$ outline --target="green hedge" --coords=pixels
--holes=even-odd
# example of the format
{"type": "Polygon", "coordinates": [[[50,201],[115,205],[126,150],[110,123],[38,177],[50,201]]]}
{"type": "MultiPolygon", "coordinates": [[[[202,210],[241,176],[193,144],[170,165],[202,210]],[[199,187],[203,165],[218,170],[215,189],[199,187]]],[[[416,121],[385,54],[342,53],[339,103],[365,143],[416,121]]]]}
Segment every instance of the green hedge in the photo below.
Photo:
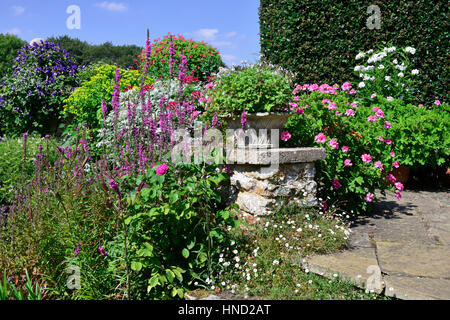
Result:
{"type": "Polygon", "coordinates": [[[353,79],[352,71],[356,64],[355,57],[359,52],[374,49],[380,44],[389,43],[398,46],[412,46],[418,50],[412,60],[413,65],[421,70],[418,97],[418,101],[431,103],[436,97],[447,102],[449,81],[448,72],[450,27],[448,21],[449,8],[447,1],[435,0],[396,1],[362,0],[357,1],[351,0],[344,1],[328,0],[261,0],[260,13],[261,53],[271,62],[297,73],[297,83],[342,83],[353,79]],[[381,29],[371,29],[366,26],[367,19],[374,13],[366,13],[370,5],[377,5],[381,12],[381,29]]]}

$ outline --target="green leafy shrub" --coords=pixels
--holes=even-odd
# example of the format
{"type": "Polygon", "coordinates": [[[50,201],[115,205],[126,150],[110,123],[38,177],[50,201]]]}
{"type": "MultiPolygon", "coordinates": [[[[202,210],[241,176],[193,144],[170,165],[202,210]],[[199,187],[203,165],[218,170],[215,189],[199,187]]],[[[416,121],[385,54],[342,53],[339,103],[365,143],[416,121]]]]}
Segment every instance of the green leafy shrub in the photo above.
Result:
{"type": "MultiPolygon", "coordinates": [[[[63,113],[72,117],[75,123],[87,123],[90,128],[99,128],[102,117],[103,119],[101,107],[103,98],[105,99],[108,109],[111,110],[111,102],[115,77],[116,66],[110,65],[102,65],[95,69],[93,76],[89,80],[85,82],[71,94],[68,98],[64,100],[64,109],[63,113]]],[[[137,70],[124,70],[120,69],[121,81],[119,90],[124,91],[127,87],[139,86],[141,82],[141,76],[137,70]]],[[[145,80],[145,84],[151,85],[154,81],[147,77],[145,80]]]]}
{"type": "Polygon", "coordinates": [[[78,67],[71,59],[68,53],[52,43],[46,41],[29,45],[25,45],[20,49],[17,57],[14,62],[12,75],[8,77],[0,86],[0,132],[9,135],[18,135],[28,131],[36,131],[40,133],[54,133],[58,127],[62,101],[69,96],[78,84],[77,73],[78,67]]]}
{"type": "MultiPolygon", "coordinates": [[[[22,185],[22,171],[23,175],[24,183],[28,183],[33,178],[35,165],[34,164],[35,156],[39,151],[41,147],[46,150],[48,141],[35,135],[28,137],[27,143],[25,163],[24,162],[24,146],[22,138],[4,138],[0,143],[0,204],[6,204],[11,201],[15,194],[14,189],[22,185]]],[[[56,160],[56,155],[51,148],[50,151],[50,160],[52,161],[56,160]]]]}
{"type": "Polygon", "coordinates": [[[440,166],[448,164],[450,155],[450,134],[448,128],[450,121],[450,108],[448,104],[435,105],[427,108],[423,106],[419,107],[411,104],[406,104],[402,101],[397,99],[390,101],[385,98],[378,97],[372,102],[372,106],[379,106],[384,110],[386,115],[391,121],[392,127],[390,131],[393,142],[393,151],[398,155],[397,158],[400,163],[405,166],[414,167],[424,166],[435,169],[440,166]]]}
{"type": "Polygon", "coordinates": [[[14,58],[16,58],[18,50],[27,42],[23,40],[14,35],[8,34],[0,34],[0,79],[6,75],[10,75],[13,71],[12,67],[14,63],[14,58]]]}
{"type": "MultiPolygon", "coordinates": [[[[173,56],[173,76],[177,77],[179,72],[178,66],[181,62],[181,55],[186,55],[188,76],[196,78],[202,81],[206,80],[209,76],[218,72],[220,67],[224,66],[218,50],[207,44],[207,43],[195,41],[191,39],[186,39],[180,35],[177,37],[169,34],[160,39],[155,39],[151,49],[151,56],[149,60],[149,64],[148,75],[157,79],[166,79],[170,77],[170,43],[172,42],[175,53],[173,56]]],[[[143,68],[146,58],[145,49],[138,57],[141,65],[139,68],[143,68]]]]}
{"type": "Polygon", "coordinates": [[[352,75],[348,72],[353,66],[354,58],[358,53],[372,49],[375,43],[393,43],[402,47],[411,46],[418,49],[411,62],[420,69],[421,75],[415,96],[419,103],[431,102],[438,98],[448,102],[449,79],[447,66],[450,56],[448,30],[448,3],[444,1],[434,1],[422,0],[414,1],[404,0],[387,2],[370,0],[343,2],[328,0],[321,1],[289,0],[261,0],[259,12],[261,52],[271,62],[298,73],[296,83],[341,83],[352,80],[352,75]],[[375,12],[370,10],[374,4],[380,8],[380,29],[369,29],[367,22],[372,22],[375,12]]]}
{"type": "Polygon", "coordinates": [[[290,100],[291,96],[291,88],[290,79],[267,66],[260,65],[256,65],[239,71],[235,69],[228,74],[217,79],[217,83],[211,95],[209,110],[222,114],[230,114],[239,115],[243,112],[249,113],[283,111],[290,100]]]}

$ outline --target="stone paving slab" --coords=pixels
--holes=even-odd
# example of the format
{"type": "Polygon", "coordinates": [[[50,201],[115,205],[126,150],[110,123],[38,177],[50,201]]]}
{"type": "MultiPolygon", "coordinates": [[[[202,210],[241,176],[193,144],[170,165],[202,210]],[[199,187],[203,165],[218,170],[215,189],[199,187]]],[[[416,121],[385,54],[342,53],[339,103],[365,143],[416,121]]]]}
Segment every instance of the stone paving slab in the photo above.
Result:
{"type": "Polygon", "coordinates": [[[328,276],[335,273],[354,281],[359,287],[365,288],[365,282],[371,276],[367,267],[373,265],[381,271],[381,278],[382,289],[385,295],[402,299],[443,299],[450,300],[450,194],[448,189],[437,192],[423,191],[411,191],[405,190],[402,200],[398,201],[393,194],[378,195],[379,199],[374,215],[363,217],[358,217],[351,228],[352,232],[349,243],[349,250],[342,252],[321,256],[309,256],[303,264],[308,266],[311,272],[328,276]]]}

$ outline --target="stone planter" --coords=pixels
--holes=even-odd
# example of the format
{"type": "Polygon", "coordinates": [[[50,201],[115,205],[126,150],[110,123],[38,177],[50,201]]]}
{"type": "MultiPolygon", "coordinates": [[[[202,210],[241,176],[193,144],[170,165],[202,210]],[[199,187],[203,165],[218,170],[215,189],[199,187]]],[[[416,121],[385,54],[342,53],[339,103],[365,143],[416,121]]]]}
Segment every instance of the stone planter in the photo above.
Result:
{"type": "Polygon", "coordinates": [[[267,150],[247,149],[247,154],[241,149],[237,149],[227,155],[228,165],[231,171],[230,184],[228,198],[239,206],[241,216],[248,221],[253,217],[271,214],[277,202],[281,198],[305,207],[311,207],[318,204],[316,196],[317,184],[314,180],[315,172],[314,161],[324,160],[326,155],[325,148],[284,148],[267,150]]]}
{"type": "Polygon", "coordinates": [[[238,148],[250,148],[269,149],[278,147],[279,138],[273,141],[271,139],[272,130],[281,130],[291,114],[287,113],[249,113],[246,117],[247,122],[244,128],[242,128],[241,120],[241,116],[223,116],[222,118],[227,125],[228,129],[232,129],[235,130],[234,137],[234,145],[238,148]]]}

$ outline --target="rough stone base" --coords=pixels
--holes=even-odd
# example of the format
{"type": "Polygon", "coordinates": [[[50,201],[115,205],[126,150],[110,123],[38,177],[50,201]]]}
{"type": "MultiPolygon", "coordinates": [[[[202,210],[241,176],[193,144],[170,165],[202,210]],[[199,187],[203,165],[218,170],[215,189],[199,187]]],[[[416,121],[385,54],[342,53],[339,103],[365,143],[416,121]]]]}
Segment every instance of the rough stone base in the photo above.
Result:
{"type": "Polygon", "coordinates": [[[251,165],[247,164],[241,165],[237,164],[229,167],[232,171],[231,180],[231,188],[232,198],[239,206],[244,215],[249,214],[256,216],[271,214],[277,202],[281,198],[296,202],[300,205],[306,207],[314,206],[317,204],[316,193],[317,185],[314,179],[315,169],[313,163],[293,163],[291,164],[281,164],[276,168],[263,167],[259,165],[251,165]],[[261,168],[267,169],[263,171],[261,168]]]}

